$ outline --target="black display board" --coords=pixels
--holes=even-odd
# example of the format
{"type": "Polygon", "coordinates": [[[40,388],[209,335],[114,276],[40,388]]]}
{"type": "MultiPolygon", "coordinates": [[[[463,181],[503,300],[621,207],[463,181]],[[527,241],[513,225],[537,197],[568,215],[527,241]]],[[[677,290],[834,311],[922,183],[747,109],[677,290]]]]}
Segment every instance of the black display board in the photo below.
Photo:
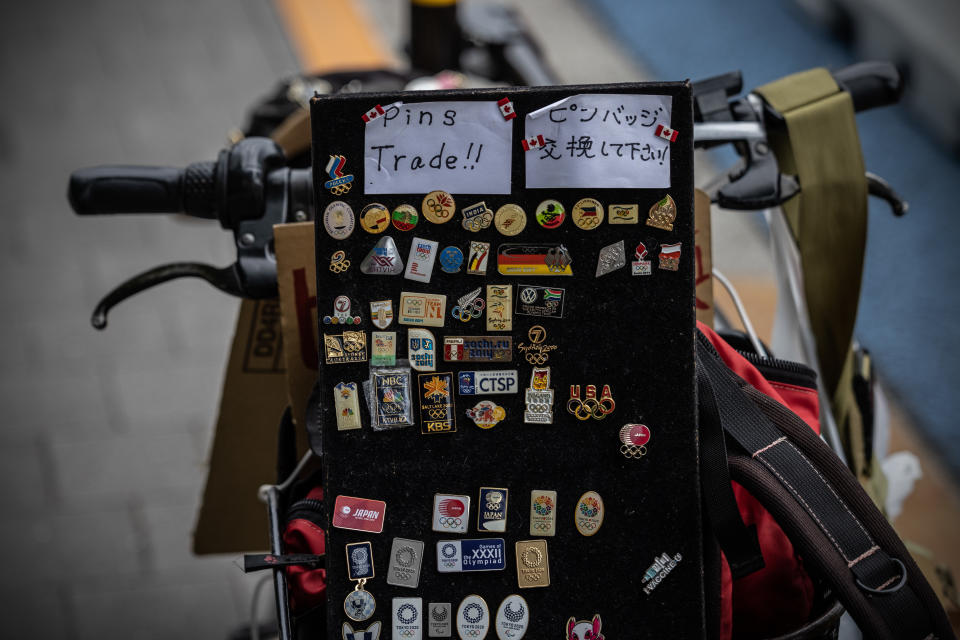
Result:
{"type": "MultiPolygon", "coordinates": [[[[378,620],[384,625],[380,638],[392,638],[391,598],[422,597],[425,610],[429,602],[452,602],[453,616],[462,598],[474,593],[486,599],[492,618],[507,594],[522,594],[531,609],[527,638],[565,638],[567,620],[601,618],[605,638],[701,638],[704,628],[698,453],[695,428],[693,151],[692,104],[689,83],[648,83],[315,97],[311,109],[316,206],[317,308],[320,317],[331,314],[335,297],[349,295],[370,343],[370,301],[391,299],[397,317],[401,291],[441,293],[448,297],[444,327],[428,327],[437,339],[437,371],[457,374],[461,370],[517,369],[521,392],[515,395],[461,396],[454,390],[456,433],[421,434],[416,371],[412,372],[415,426],[391,431],[372,431],[363,396],[361,429],[338,432],[333,389],[340,381],[361,383],[369,377],[369,363],[325,365],[321,338],[319,383],[324,399],[321,416],[327,519],[328,638],[340,638],[344,599],[355,585],[346,576],[344,544],[371,540],[376,577],[364,587],[377,598],[377,610],[369,621],[350,624],[359,630],[378,620]],[[454,193],[458,213],[452,222],[436,225],[422,218],[412,231],[365,232],[358,223],[349,238],[336,241],[325,229],[322,216],[329,202],[346,201],[358,217],[365,205],[378,201],[391,210],[404,202],[419,210],[426,192],[365,196],[363,115],[378,105],[446,100],[494,102],[508,96],[519,117],[513,119],[511,195],[454,193]],[[667,189],[525,189],[524,115],[568,96],[587,93],[671,95],[671,127],[679,132],[669,151],[671,186],[667,189]],[[444,336],[488,335],[483,318],[465,325],[449,316],[456,299],[478,286],[512,283],[514,300],[521,284],[564,288],[566,297],[562,320],[513,315],[512,335],[513,363],[444,363],[442,353],[444,336]],[[492,253],[486,276],[443,273],[438,261],[428,285],[397,276],[362,274],[359,267],[366,254],[386,234],[394,239],[405,264],[414,236],[461,248],[466,258],[471,239],[491,243],[492,253]],[[551,585],[519,590],[513,543],[538,538],[530,535],[530,494],[533,489],[557,491],[557,535],[547,538],[551,585]],[[555,397],[553,424],[524,424],[524,390],[529,386],[532,366],[516,348],[535,324],[547,329],[547,343],[557,345],[548,360],[555,397]],[[497,274],[496,247],[509,243],[563,243],[572,255],[573,277],[504,276],[497,274]],[[443,538],[505,538],[507,557],[503,572],[438,573],[435,543],[443,538]],[[334,528],[330,522],[338,494],[386,501],[385,527],[379,535],[334,528]],[[519,236],[505,237],[493,225],[474,234],[460,227],[460,209],[482,200],[493,211],[510,202],[526,210],[527,226],[519,236]],[[603,204],[638,203],[639,225],[603,224],[591,231],[580,230],[569,217],[572,204],[588,196],[603,204]],[[386,585],[388,557],[395,536],[425,543],[419,586],[415,589],[386,585]],[[579,421],[565,409],[570,385],[610,385],[617,408],[603,420],[579,421]],[[456,536],[430,530],[435,492],[471,496],[470,532],[456,536]],[[480,487],[509,488],[506,533],[477,533],[480,487]],[[658,251],[651,251],[652,275],[632,277],[630,263],[638,241],[652,244],[683,243],[678,272],[658,269],[658,251]],[[574,527],[574,509],[582,493],[593,490],[603,497],[606,518],[596,535],[585,537],[574,527]],[[625,423],[646,423],[652,435],[642,459],[628,459],[620,453],[619,431],[625,423]],[[487,431],[476,427],[464,412],[486,397],[506,409],[506,419],[487,431]],[[678,211],[672,232],[645,225],[648,208],[669,193],[678,211]],[[627,266],[600,278],[595,276],[600,248],[625,240],[627,266]],[[323,185],[332,178],[324,171],[332,154],[347,158],[344,172],[355,176],[351,190],[336,196],[323,185]],[[533,216],[539,202],[549,198],[561,201],[568,218],[558,229],[543,229],[533,216]],[[645,594],[643,574],[664,554],[681,560],[645,594]],[[330,271],[331,255],[343,249],[352,266],[341,274],[330,271]]],[[[397,357],[406,358],[408,328],[395,319],[388,330],[397,332],[397,357]]],[[[356,328],[319,324],[320,335],[356,328]]]]}

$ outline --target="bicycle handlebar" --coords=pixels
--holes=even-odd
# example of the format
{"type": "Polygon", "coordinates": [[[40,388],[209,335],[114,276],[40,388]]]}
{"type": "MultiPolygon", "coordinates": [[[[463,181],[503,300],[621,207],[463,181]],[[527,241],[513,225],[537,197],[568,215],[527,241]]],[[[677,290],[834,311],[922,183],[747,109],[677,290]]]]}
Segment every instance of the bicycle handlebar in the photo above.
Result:
{"type": "Polygon", "coordinates": [[[898,102],[903,92],[903,82],[897,69],[891,62],[871,61],[858,63],[842,68],[832,73],[834,78],[840,87],[851,95],[855,111],[859,112],[874,108],[892,105],[898,102]]]}
{"type": "Polygon", "coordinates": [[[214,179],[216,167],[216,162],[196,162],[184,168],[153,166],[106,165],[81,169],[72,173],[69,181],[68,196],[71,206],[78,215],[185,213],[192,216],[211,219],[216,218],[214,202],[214,179]]]}

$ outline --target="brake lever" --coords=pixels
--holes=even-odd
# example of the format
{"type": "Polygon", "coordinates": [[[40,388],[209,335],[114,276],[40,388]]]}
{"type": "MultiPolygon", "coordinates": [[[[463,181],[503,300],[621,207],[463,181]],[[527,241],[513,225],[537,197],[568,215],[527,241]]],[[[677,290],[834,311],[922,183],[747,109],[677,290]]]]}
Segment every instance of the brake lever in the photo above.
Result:
{"type": "Polygon", "coordinates": [[[202,279],[221,291],[234,296],[243,296],[243,287],[240,275],[236,264],[221,268],[217,268],[207,264],[191,262],[182,262],[163,265],[150,269],[135,276],[120,284],[107,294],[96,306],[90,321],[95,329],[102,330],[106,328],[108,312],[121,302],[147,289],[178,278],[193,277],[202,279]]]}

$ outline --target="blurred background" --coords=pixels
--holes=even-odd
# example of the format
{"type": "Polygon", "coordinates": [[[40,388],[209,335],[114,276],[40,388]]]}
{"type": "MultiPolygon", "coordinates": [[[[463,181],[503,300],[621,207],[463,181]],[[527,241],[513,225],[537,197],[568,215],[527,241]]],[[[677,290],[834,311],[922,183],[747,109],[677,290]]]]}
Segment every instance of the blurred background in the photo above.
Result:
{"type": "MultiPolygon", "coordinates": [[[[4,635],[49,638],[224,638],[248,622],[255,577],[244,577],[229,555],[193,556],[191,545],[238,302],[197,281],[178,281],[133,298],[113,313],[109,330],[97,333],[88,322],[94,304],[119,281],[162,262],[199,260],[222,266],[235,260],[232,238],[214,223],[171,216],[77,218],[65,198],[68,174],[79,167],[104,163],[175,165],[214,158],[234,131],[245,126],[249,109],[290,75],[350,68],[405,67],[409,8],[407,0],[94,0],[78,3],[37,0],[0,8],[0,77],[6,95],[0,106],[0,185],[3,353],[0,369],[0,543],[9,551],[0,583],[4,635]]],[[[872,111],[857,118],[867,168],[888,179],[912,205],[905,218],[894,218],[884,204],[873,201],[857,336],[872,353],[894,416],[889,451],[912,450],[923,472],[895,524],[901,532],[958,568],[960,444],[955,425],[959,404],[954,386],[960,378],[960,261],[954,246],[960,232],[953,191],[960,182],[960,4],[946,0],[744,0],[735,5],[696,0],[653,3],[606,0],[516,0],[511,3],[563,83],[696,79],[740,69],[747,89],[813,66],[837,68],[861,59],[892,59],[906,76],[906,93],[900,106],[872,111]]],[[[754,214],[714,212],[714,261],[736,284],[761,335],[769,338],[776,298],[765,228],[754,214]]],[[[696,182],[705,185],[734,160],[722,152],[699,157],[696,182]]],[[[718,307],[731,311],[730,301],[718,293],[718,307]]],[[[426,32],[416,37],[443,39],[447,34],[426,32]]],[[[271,597],[260,602],[266,618],[271,597]]]]}

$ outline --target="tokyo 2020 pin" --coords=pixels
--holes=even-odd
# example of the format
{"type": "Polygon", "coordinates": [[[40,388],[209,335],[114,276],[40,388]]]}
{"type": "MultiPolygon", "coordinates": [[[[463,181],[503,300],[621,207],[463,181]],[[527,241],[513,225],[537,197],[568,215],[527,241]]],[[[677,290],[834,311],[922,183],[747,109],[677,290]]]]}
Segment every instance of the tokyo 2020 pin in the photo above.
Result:
{"type": "Polygon", "coordinates": [[[470,511],[470,497],[465,495],[443,494],[437,493],[434,497],[432,524],[432,530],[443,533],[467,533],[470,511]]]}

